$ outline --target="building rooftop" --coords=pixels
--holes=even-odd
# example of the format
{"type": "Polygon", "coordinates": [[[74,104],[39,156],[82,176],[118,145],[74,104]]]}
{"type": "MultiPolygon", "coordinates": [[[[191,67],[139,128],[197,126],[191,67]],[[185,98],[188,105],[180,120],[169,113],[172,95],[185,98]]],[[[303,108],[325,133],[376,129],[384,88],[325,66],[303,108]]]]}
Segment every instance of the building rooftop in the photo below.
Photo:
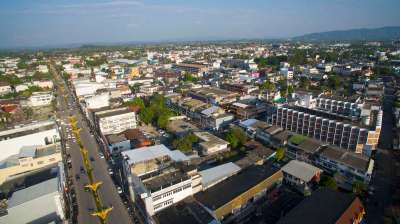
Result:
{"type": "Polygon", "coordinates": [[[53,178],[51,179],[50,179],[40,183],[18,191],[14,192],[8,202],[8,208],[11,208],[32,200],[39,198],[45,195],[53,193],[58,191],[58,183],[57,178],[53,178]]]}
{"type": "Polygon", "coordinates": [[[56,128],[56,123],[53,121],[44,121],[40,122],[32,123],[20,126],[16,126],[12,129],[4,130],[5,131],[0,131],[0,140],[3,139],[7,139],[14,138],[26,135],[35,133],[52,129],[56,128]]]}
{"type": "Polygon", "coordinates": [[[210,133],[205,131],[200,131],[202,132],[197,132],[193,133],[203,142],[201,142],[198,144],[205,148],[210,148],[221,145],[225,145],[229,144],[228,142],[210,133]]]}
{"type": "Polygon", "coordinates": [[[322,146],[321,142],[320,142],[316,140],[302,135],[297,134],[292,136],[291,136],[288,141],[293,145],[308,153],[314,153],[318,151],[321,147],[322,146]]]}
{"type": "Polygon", "coordinates": [[[145,147],[143,147],[135,149],[122,152],[121,153],[123,157],[127,158],[129,165],[134,164],[146,161],[165,156],[168,156],[173,160],[177,162],[180,161],[188,161],[189,159],[188,157],[178,150],[176,150],[172,151],[162,144],[160,145],[156,145],[145,147]]]}
{"type": "Polygon", "coordinates": [[[282,171],[300,179],[306,182],[307,182],[311,181],[314,176],[318,173],[322,172],[322,170],[307,163],[301,161],[295,160],[291,160],[289,163],[282,167],[282,171]]]}
{"type": "Polygon", "coordinates": [[[203,224],[212,222],[214,219],[207,210],[206,210],[200,205],[190,196],[182,201],[158,212],[155,216],[156,223],[161,224],[172,224],[170,223],[179,224],[203,224]]]}
{"type": "Polygon", "coordinates": [[[146,139],[146,138],[142,132],[138,129],[128,129],[126,130],[121,132],[117,134],[112,134],[104,136],[106,137],[109,144],[112,144],[128,140],[141,139],[146,139]]]}
{"type": "Polygon", "coordinates": [[[162,171],[162,172],[155,176],[147,177],[147,179],[142,179],[144,185],[150,192],[154,192],[159,191],[159,190],[176,184],[187,180],[191,178],[183,169],[172,167],[172,169],[167,169],[162,171]]]}
{"type": "Polygon", "coordinates": [[[96,112],[96,116],[99,118],[109,117],[119,115],[133,112],[130,108],[126,107],[121,107],[123,108],[117,108],[109,110],[98,112],[96,112]]]}
{"type": "Polygon", "coordinates": [[[329,159],[340,162],[346,165],[354,168],[361,171],[367,171],[369,166],[369,162],[370,160],[367,156],[348,151],[331,146],[329,146],[322,149],[319,155],[329,159]]]}
{"type": "Polygon", "coordinates": [[[194,125],[181,119],[177,119],[179,120],[173,120],[168,123],[167,127],[168,131],[180,135],[178,134],[183,134],[185,133],[199,131],[199,129],[194,125]]]}
{"type": "MultiPolygon", "coordinates": [[[[352,204],[356,199],[357,203],[358,210],[363,207],[361,203],[358,198],[353,195],[339,192],[331,190],[327,188],[321,188],[311,194],[311,196],[307,197],[288,213],[278,221],[278,224],[296,224],[300,223],[315,224],[332,224],[337,222],[346,211],[352,204]]],[[[345,222],[339,222],[342,223],[347,223],[345,222]]]]}
{"type": "Polygon", "coordinates": [[[252,166],[239,172],[238,174],[234,175],[210,188],[205,191],[200,192],[195,195],[196,200],[211,209],[216,209],[224,205],[232,200],[236,197],[245,192],[256,185],[274,174],[279,171],[277,168],[272,167],[270,163],[265,163],[264,165],[260,165],[252,166]]]}
{"type": "Polygon", "coordinates": [[[215,184],[237,173],[241,170],[241,168],[235,164],[231,162],[230,162],[198,172],[202,178],[201,181],[204,189],[214,185],[215,184]]]}

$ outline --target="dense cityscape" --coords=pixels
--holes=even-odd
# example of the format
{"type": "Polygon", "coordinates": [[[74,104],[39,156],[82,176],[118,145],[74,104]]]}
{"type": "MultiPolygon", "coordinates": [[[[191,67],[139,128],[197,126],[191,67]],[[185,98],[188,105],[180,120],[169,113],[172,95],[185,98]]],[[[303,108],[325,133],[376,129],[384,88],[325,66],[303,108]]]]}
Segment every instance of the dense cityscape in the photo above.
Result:
{"type": "Polygon", "coordinates": [[[126,223],[187,224],[191,223],[300,224],[394,224],[400,222],[400,27],[386,27],[378,29],[316,33],[292,38],[227,40],[179,41],[115,44],[86,44],[82,46],[0,50],[0,224],[34,223],[97,224],[126,223]]]}

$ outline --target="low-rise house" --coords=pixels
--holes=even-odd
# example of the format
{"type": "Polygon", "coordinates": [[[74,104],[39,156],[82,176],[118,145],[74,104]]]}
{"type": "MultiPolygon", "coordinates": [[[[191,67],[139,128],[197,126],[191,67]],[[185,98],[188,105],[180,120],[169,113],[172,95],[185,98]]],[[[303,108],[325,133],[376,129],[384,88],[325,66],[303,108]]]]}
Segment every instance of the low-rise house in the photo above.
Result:
{"type": "Polygon", "coordinates": [[[359,181],[367,185],[370,183],[371,178],[374,167],[374,160],[364,155],[359,154],[352,152],[336,148],[332,146],[328,146],[323,148],[317,155],[314,161],[316,165],[320,167],[329,173],[333,174],[339,187],[349,190],[351,190],[353,185],[354,181],[359,181]]]}
{"type": "Polygon", "coordinates": [[[148,139],[146,137],[139,129],[128,129],[116,134],[110,134],[105,136],[106,142],[108,146],[109,153],[112,154],[117,154],[123,151],[129,150],[135,148],[139,148],[151,145],[151,141],[148,139]]]}
{"type": "Polygon", "coordinates": [[[274,157],[276,153],[271,149],[266,147],[262,144],[256,141],[252,140],[245,143],[246,150],[246,156],[236,161],[235,162],[236,165],[243,169],[254,165],[262,165],[266,162],[274,157]]]}
{"type": "Polygon", "coordinates": [[[352,194],[348,194],[335,191],[325,188],[320,188],[311,195],[307,197],[277,222],[277,224],[296,224],[300,223],[315,224],[346,224],[350,223],[354,224],[358,224],[362,223],[365,215],[365,209],[360,199],[352,194]]]}
{"type": "Polygon", "coordinates": [[[200,131],[196,126],[182,119],[175,119],[177,120],[172,120],[168,123],[167,128],[168,132],[172,133],[176,136],[178,137],[182,137],[188,134],[189,133],[193,133],[199,131],[200,131]]]}
{"type": "Polygon", "coordinates": [[[228,142],[224,140],[219,138],[212,134],[204,131],[205,132],[194,132],[194,135],[198,137],[200,141],[198,144],[200,151],[202,155],[209,155],[229,150],[229,146],[228,148],[229,143],[228,142]]]}
{"type": "Polygon", "coordinates": [[[306,162],[311,164],[313,161],[313,156],[324,146],[319,141],[300,135],[296,134],[289,137],[288,142],[287,149],[286,151],[286,155],[288,158],[306,162]]]}
{"type": "Polygon", "coordinates": [[[282,170],[284,178],[284,183],[285,183],[293,187],[302,193],[306,195],[310,194],[313,188],[319,181],[322,170],[314,166],[304,162],[296,160],[291,160],[289,163],[282,167],[281,171],[282,170]]]}

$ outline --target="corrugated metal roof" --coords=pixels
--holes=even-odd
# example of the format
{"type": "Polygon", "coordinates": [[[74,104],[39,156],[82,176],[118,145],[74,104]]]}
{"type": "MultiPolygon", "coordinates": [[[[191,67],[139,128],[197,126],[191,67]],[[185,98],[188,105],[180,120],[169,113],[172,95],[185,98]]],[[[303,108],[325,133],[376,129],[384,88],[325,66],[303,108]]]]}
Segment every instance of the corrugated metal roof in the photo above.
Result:
{"type": "Polygon", "coordinates": [[[295,160],[291,160],[289,163],[282,167],[282,171],[300,179],[307,182],[311,180],[315,175],[318,172],[322,172],[322,170],[316,167],[304,162],[295,160]]]}
{"type": "Polygon", "coordinates": [[[199,172],[199,173],[202,177],[201,181],[204,188],[207,188],[239,172],[241,168],[235,164],[231,162],[224,164],[208,169],[199,172]]]}
{"type": "Polygon", "coordinates": [[[177,150],[172,151],[164,145],[160,144],[161,145],[156,145],[152,146],[139,148],[132,150],[122,152],[123,157],[128,157],[128,160],[129,164],[133,164],[153,159],[162,156],[167,156],[171,157],[172,160],[177,161],[182,161],[189,160],[188,157],[181,152],[177,150]]]}
{"type": "Polygon", "coordinates": [[[58,191],[58,184],[57,177],[45,181],[27,188],[17,191],[12,195],[8,202],[8,208],[11,208],[27,202],[43,196],[49,194],[51,194],[58,191]]]}

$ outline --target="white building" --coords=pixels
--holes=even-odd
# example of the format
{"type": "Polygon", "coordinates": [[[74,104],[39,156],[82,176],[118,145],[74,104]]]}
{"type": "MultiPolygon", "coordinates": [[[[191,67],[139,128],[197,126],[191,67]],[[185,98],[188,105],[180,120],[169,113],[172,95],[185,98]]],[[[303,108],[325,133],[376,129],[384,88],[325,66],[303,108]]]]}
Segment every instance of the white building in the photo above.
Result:
{"type": "Polygon", "coordinates": [[[280,74],[284,76],[285,78],[289,80],[293,79],[293,71],[292,71],[285,67],[286,68],[281,68],[280,70],[280,74]]]}
{"type": "Polygon", "coordinates": [[[48,73],[49,72],[48,67],[47,65],[38,65],[37,67],[37,71],[43,73],[48,73]]]}
{"type": "Polygon", "coordinates": [[[21,147],[26,146],[38,146],[51,144],[59,141],[60,137],[56,124],[52,121],[44,121],[46,122],[35,123],[29,124],[25,126],[20,127],[16,127],[13,129],[6,130],[0,132],[0,161],[1,161],[15,154],[19,154],[21,147]]]}
{"type": "Polygon", "coordinates": [[[0,216],[0,223],[15,224],[26,223],[62,223],[65,218],[63,196],[60,188],[59,187],[59,178],[55,177],[18,191],[14,192],[7,203],[7,214],[3,216],[0,216]],[[43,222],[39,222],[39,220],[45,221],[43,222]]]}
{"type": "Polygon", "coordinates": [[[33,85],[37,86],[41,88],[53,89],[53,85],[54,86],[52,81],[50,80],[42,80],[40,81],[35,81],[34,80],[33,85]]]}
{"type": "Polygon", "coordinates": [[[186,165],[189,159],[184,154],[177,150],[172,151],[163,145],[154,145],[156,146],[145,147],[127,151],[121,153],[124,158],[124,174],[128,181],[132,200],[145,209],[149,217],[161,210],[188,197],[201,190],[201,178],[194,166],[186,165]]]}
{"type": "Polygon", "coordinates": [[[285,183],[294,187],[298,190],[304,194],[308,194],[311,193],[311,189],[312,185],[318,183],[322,172],[322,170],[314,166],[304,162],[296,160],[291,160],[289,163],[282,167],[283,174],[285,183]]]}
{"type": "Polygon", "coordinates": [[[109,101],[110,97],[108,92],[97,95],[93,95],[85,97],[86,108],[89,109],[95,109],[109,106],[109,101]]]}
{"type": "Polygon", "coordinates": [[[115,134],[119,133],[125,130],[130,129],[136,128],[137,123],[136,116],[136,112],[127,107],[120,108],[112,109],[96,112],[95,115],[95,123],[100,130],[102,135],[115,134]]]}
{"type": "Polygon", "coordinates": [[[12,89],[10,85],[6,83],[0,83],[0,95],[4,95],[12,92],[12,89]]]}
{"type": "Polygon", "coordinates": [[[35,92],[29,97],[28,102],[28,104],[33,107],[39,106],[43,106],[50,105],[53,99],[53,94],[50,92],[35,92]]]}
{"type": "Polygon", "coordinates": [[[198,137],[200,140],[199,146],[200,146],[201,153],[204,155],[208,155],[229,150],[228,145],[229,143],[224,140],[217,137],[216,136],[204,131],[205,132],[194,132],[194,135],[198,137]]]}

